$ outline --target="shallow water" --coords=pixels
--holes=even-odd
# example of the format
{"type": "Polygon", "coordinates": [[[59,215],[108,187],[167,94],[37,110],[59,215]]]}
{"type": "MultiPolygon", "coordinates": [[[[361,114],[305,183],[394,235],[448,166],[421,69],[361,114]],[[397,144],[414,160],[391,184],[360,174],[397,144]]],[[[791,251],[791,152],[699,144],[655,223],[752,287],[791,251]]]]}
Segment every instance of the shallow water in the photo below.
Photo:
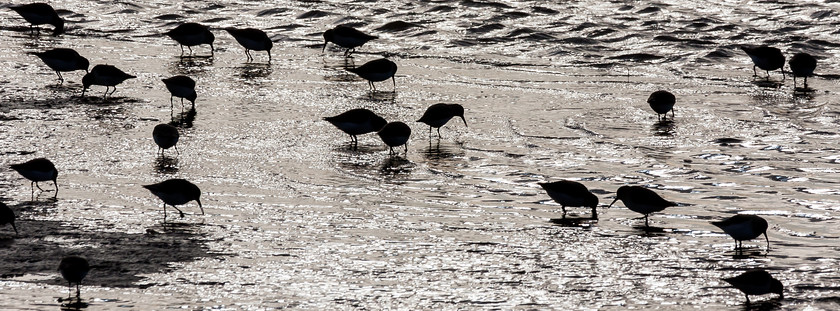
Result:
{"type": "MultiPolygon", "coordinates": [[[[0,72],[0,127],[4,166],[44,156],[60,169],[58,197],[47,191],[31,197],[29,183],[10,169],[0,172],[1,199],[17,213],[20,238],[0,227],[0,309],[58,309],[68,290],[56,271],[60,257],[71,254],[87,257],[93,267],[81,290],[89,309],[558,309],[744,309],[743,295],[720,280],[750,268],[765,268],[787,285],[784,300],[753,297],[760,307],[788,310],[838,309],[838,217],[840,210],[837,88],[838,18],[835,3],[766,1],[758,3],[720,0],[711,2],[665,1],[656,3],[583,1],[573,4],[510,2],[315,1],[268,4],[253,2],[196,3],[52,2],[69,22],[67,35],[32,37],[23,21],[8,9],[0,10],[0,72]],[[94,87],[86,98],[79,98],[81,72],[66,73],[64,85],[30,52],[70,46],[95,63],[109,63],[139,77],[121,84],[112,98],[101,100],[102,87],[94,87]],[[358,150],[350,150],[349,137],[321,119],[360,106],[413,127],[408,153],[392,156],[375,135],[361,136],[358,150]],[[753,78],[750,61],[738,46],[764,43],[780,47],[788,57],[801,50],[818,56],[820,77],[809,79],[809,92],[795,92],[790,77],[753,78]],[[600,199],[599,221],[554,221],[560,211],[536,183],[564,179],[582,180],[600,199]],[[164,225],[160,201],[140,186],[170,178],[187,178],[202,188],[203,217],[193,202],[184,207],[187,216],[164,225]],[[770,222],[770,251],[757,239],[743,255],[733,252],[733,241],[710,223],[737,213],[760,214],[770,222]],[[639,216],[619,203],[607,210],[617,188],[626,184],[647,186],[680,205],[650,216],[653,230],[645,230],[639,216]],[[214,26],[217,50],[211,59],[207,45],[193,49],[200,57],[180,59],[178,45],[159,34],[186,20],[214,26]],[[321,53],[321,32],[344,22],[380,36],[346,60],[334,46],[321,53]],[[390,81],[377,84],[381,92],[369,92],[365,82],[341,69],[377,58],[384,53],[399,65],[394,93],[390,81]],[[264,52],[254,52],[256,60],[247,64],[243,51],[221,27],[247,26],[265,29],[276,42],[269,66],[264,52]],[[456,119],[442,129],[443,139],[429,138],[427,126],[414,122],[431,103],[460,103],[466,108],[467,127],[456,119]],[[187,73],[198,81],[196,111],[171,107],[161,78],[187,73]],[[151,129],[163,121],[181,126],[180,153],[157,157],[151,129]],[[677,94],[676,120],[660,124],[645,101],[649,93],[663,88],[677,94]]],[[[588,217],[589,209],[571,208],[569,218],[588,217]]]]}

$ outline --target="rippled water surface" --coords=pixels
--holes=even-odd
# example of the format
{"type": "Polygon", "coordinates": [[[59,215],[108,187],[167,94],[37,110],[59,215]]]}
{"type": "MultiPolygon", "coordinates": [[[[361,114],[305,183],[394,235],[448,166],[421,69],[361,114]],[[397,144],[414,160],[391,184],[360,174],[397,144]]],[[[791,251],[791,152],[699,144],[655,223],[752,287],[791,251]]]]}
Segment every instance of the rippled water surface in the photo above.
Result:
{"type": "Polygon", "coordinates": [[[743,295],[720,280],[751,268],[766,268],[786,285],[785,300],[753,296],[754,307],[787,310],[839,309],[840,121],[837,92],[840,5],[831,1],[469,1],[403,1],[225,1],[172,4],[168,2],[52,1],[67,22],[67,34],[32,36],[23,20],[4,6],[0,12],[0,149],[3,166],[45,156],[58,166],[60,193],[38,192],[31,198],[29,183],[10,169],[0,170],[0,198],[18,214],[19,238],[8,226],[0,228],[0,309],[59,309],[68,289],[56,271],[60,257],[74,253],[88,258],[93,268],[82,286],[82,297],[92,310],[127,309],[554,309],[558,310],[621,309],[745,309],[743,295]],[[58,47],[72,47],[96,64],[108,63],[138,77],[121,84],[112,98],[102,100],[102,87],[93,86],[89,97],[79,98],[82,72],[65,73],[63,85],[38,58],[27,53],[58,47]],[[376,135],[361,135],[358,150],[351,150],[349,137],[321,118],[361,107],[413,127],[407,154],[391,155],[376,135]],[[819,57],[818,76],[809,80],[810,90],[795,90],[790,76],[753,77],[751,61],[739,48],[743,44],[777,45],[788,57],[801,50],[819,57]],[[201,187],[204,216],[193,202],[184,207],[187,216],[163,224],[161,202],[141,186],[170,178],[187,178],[201,187]],[[559,208],[536,183],[565,179],[582,181],[600,198],[599,221],[589,221],[587,208],[570,208],[569,221],[559,221],[559,208]],[[709,223],[738,213],[758,214],[769,220],[770,251],[761,240],[749,241],[745,253],[735,253],[731,239],[709,223]],[[620,203],[606,209],[621,185],[646,185],[679,205],[651,215],[651,229],[620,203]],[[215,58],[204,45],[193,49],[199,57],[180,59],[178,45],[161,33],[186,20],[210,25],[217,36],[215,58]],[[345,23],[379,36],[347,60],[334,45],[321,52],[323,30],[345,23]],[[262,28],[276,41],[271,65],[261,51],[248,63],[241,47],[221,28],[230,26],[262,28]],[[343,70],[386,55],[399,65],[394,93],[390,82],[377,83],[378,92],[369,92],[366,82],[343,70]],[[442,129],[443,139],[429,138],[427,126],[416,122],[427,106],[440,102],[463,104],[468,127],[456,119],[442,129]],[[184,73],[198,80],[196,110],[172,108],[162,78],[184,73]],[[154,125],[171,122],[181,127],[180,153],[158,157],[150,134],[154,125]],[[660,123],[645,101],[650,92],[667,88],[678,96],[674,122],[660,123]]]}

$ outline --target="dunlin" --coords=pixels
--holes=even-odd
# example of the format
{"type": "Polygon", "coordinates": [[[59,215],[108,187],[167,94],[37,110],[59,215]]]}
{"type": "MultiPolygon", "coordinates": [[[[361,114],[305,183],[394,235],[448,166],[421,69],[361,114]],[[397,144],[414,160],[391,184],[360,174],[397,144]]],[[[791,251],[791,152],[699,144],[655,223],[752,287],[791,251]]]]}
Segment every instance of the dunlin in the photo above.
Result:
{"type": "Polygon", "coordinates": [[[796,86],[796,77],[804,77],[804,88],[807,88],[807,78],[814,75],[814,71],[817,65],[817,61],[814,57],[809,54],[805,53],[797,53],[790,59],[789,64],[794,80],[794,89],[796,86]]]}
{"type": "Polygon", "coordinates": [[[345,48],[345,56],[348,56],[354,52],[356,48],[363,45],[369,41],[379,37],[366,34],[354,28],[346,26],[337,26],[332,29],[325,31],[323,35],[325,42],[321,52],[325,51],[326,46],[330,42],[345,48]]]}
{"type": "Polygon", "coordinates": [[[77,289],[77,293],[76,298],[80,300],[80,285],[82,281],[86,276],[90,270],[90,266],[87,260],[81,257],[75,256],[67,256],[62,259],[59,265],[58,270],[64,279],[68,281],[71,293],[72,293],[72,286],[75,282],[77,289]]]}
{"type": "Polygon", "coordinates": [[[647,101],[650,106],[657,114],[658,120],[661,121],[663,114],[666,120],[667,118],[667,112],[671,111],[673,120],[674,114],[673,108],[675,103],[675,96],[671,93],[667,91],[663,90],[659,90],[652,93],[649,97],[647,101]]]}
{"type": "Polygon", "coordinates": [[[596,208],[599,202],[598,198],[588,190],[586,186],[578,182],[565,180],[548,183],[538,183],[555,202],[561,205],[564,219],[566,215],[566,207],[590,207],[591,209],[593,219],[597,219],[597,215],[596,208]]]}
{"type": "Polygon", "coordinates": [[[671,202],[664,199],[653,191],[641,186],[622,186],[617,191],[615,200],[608,206],[611,207],[616,201],[621,200],[627,208],[635,212],[643,214],[645,219],[645,226],[648,227],[648,215],[652,213],[661,211],[668,207],[677,206],[677,203],[671,202]]]}
{"type": "Polygon", "coordinates": [[[359,108],[361,109],[353,109],[332,117],[325,117],[324,119],[351,136],[351,141],[354,145],[354,147],[358,145],[358,140],[357,135],[380,131],[387,123],[385,119],[377,115],[373,112],[367,109],[359,108]]]}
{"type": "Polygon", "coordinates": [[[16,12],[28,22],[30,23],[30,29],[32,30],[36,29],[34,26],[45,24],[49,24],[55,26],[53,33],[54,36],[58,35],[64,32],[64,21],[49,4],[43,3],[33,3],[24,5],[9,7],[16,12]]]}
{"type": "Polygon", "coordinates": [[[785,76],[783,69],[785,58],[781,51],[777,48],[766,46],[750,47],[744,46],[740,48],[750,57],[754,64],[754,76],[757,76],[756,66],[766,71],[769,79],[769,71],[780,69],[783,75],[783,80],[785,76]]]}
{"type": "Polygon", "coordinates": [[[13,211],[4,203],[0,203],[0,225],[11,224],[15,232],[16,237],[18,234],[15,223],[15,219],[16,217],[13,211]]]}
{"type": "Polygon", "coordinates": [[[190,55],[192,55],[191,47],[203,44],[209,44],[211,48],[211,57],[214,53],[213,43],[216,37],[210,32],[209,27],[196,23],[184,23],[171,30],[166,32],[165,34],[177,42],[178,42],[181,48],[181,57],[183,57],[184,52],[183,47],[187,46],[190,52],[190,55]]]}
{"type": "Polygon", "coordinates": [[[459,116],[467,127],[467,124],[464,117],[464,108],[459,104],[455,104],[437,103],[439,104],[434,104],[427,108],[427,109],[421,118],[416,122],[421,122],[429,125],[429,136],[431,139],[431,134],[432,128],[436,128],[438,133],[439,138],[441,139],[440,128],[448,122],[452,117],[459,116]]]}
{"type": "Polygon", "coordinates": [[[182,106],[183,108],[183,99],[186,99],[190,101],[194,107],[197,96],[195,89],[197,83],[193,79],[187,76],[179,75],[161,80],[165,83],[167,90],[171,93],[170,100],[171,108],[174,108],[173,97],[180,97],[182,106]]]}
{"type": "Polygon", "coordinates": [[[177,153],[178,151],[176,145],[179,139],[179,133],[177,128],[169,124],[161,123],[154,127],[152,134],[154,142],[159,146],[159,153],[163,156],[164,151],[174,146],[177,153]]]}
{"type": "Polygon", "coordinates": [[[10,165],[11,168],[27,179],[31,181],[32,189],[32,193],[34,196],[34,188],[37,187],[38,189],[43,191],[37,183],[43,181],[53,181],[55,186],[55,195],[57,196],[58,189],[56,180],[57,180],[58,171],[57,170],[52,162],[44,158],[38,158],[23,163],[10,165]]]}
{"type": "Polygon", "coordinates": [[[368,81],[370,89],[376,90],[373,82],[377,82],[386,80],[391,77],[395,89],[395,83],[394,76],[397,70],[397,64],[387,59],[383,58],[368,62],[356,68],[348,68],[347,70],[356,74],[368,81]]]}
{"type": "Polygon", "coordinates": [[[768,222],[761,217],[756,215],[739,214],[721,221],[715,221],[710,223],[721,229],[735,240],[735,248],[738,249],[742,248],[742,241],[754,239],[763,234],[765,236],[767,243],[767,247],[769,250],[769,239],[767,236],[766,232],[768,228],[768,222]]]}
{"type": "Polygon", "coordinates": [[[117,85],[128,79],[135,78],[137,76],[130,75],[111,65],[104,65],[100,64],[93,67],[82,79],[83,89],[82,96],[84,96],[85,91],[92,85],[99,85],[106,86],[106,90],[103,97],[107,97],[109,94],[108,90],[111,86],[115,89],[109,93],[112,94],[116,91],[116,85],[117,85]]]}
{"type": "Polygon", "coordinates": [[[180,214],[180,218],[184,218],[184,213],[176,206],[185,204],[193,200],[197,202],[201,210],[202,216],[204,213],[200,199],[201,191],[195,184],[183,179],[170,179],[159,183],[142,186],[150,191],[164,202],[164,223],[166,220],[166,205],[170,205],[176,209],[180,214]]]}
{"type": "Polygon", "coordinates": [[[50,68],[55,71],[59,78],[60,82],[65,82],[60,72],[66,72],[78,70],[85,70],[87,73],[89,69],[89,61],[74,50],[67,48],[58,48],[40,52],[31,53],[38,57],[50,68]]]}
{"type": "Polygon", "coordinates": [[[775,293],[779,295],[779,299],[783,299],[784,297],[783,293],[784,287],[780,281],[774,278],[765,270],[758,269],[756,270],[751,270],[734,277],[722,279],[723,280],[744,293],[746,298],[746,303],[750,305],[749,295],[761,295],[771,293],[775,293]]]}
{"type": "Polygon", "coordinates": [[[409,126],[402,122],[389,122],[377,132],[378,135],[382,140],[390,149],[389,154],[395,154],[393,148],[404,144],[406,153],[407,153],[407,143],[411,134],[411,130],[409,126]]]}
{"type": "Polygon", "coordinates": [[[245,48],[248,61],[254,60],[250,53],[250,50],[261,51],[267,51],[269,63],[271,60],[271,48],[273,47],[273,43],[264,31],[258,29],[250,28],[239,29],[232,27],[224,28],[229,34],[233,36],[238,43],[245,48]]]}

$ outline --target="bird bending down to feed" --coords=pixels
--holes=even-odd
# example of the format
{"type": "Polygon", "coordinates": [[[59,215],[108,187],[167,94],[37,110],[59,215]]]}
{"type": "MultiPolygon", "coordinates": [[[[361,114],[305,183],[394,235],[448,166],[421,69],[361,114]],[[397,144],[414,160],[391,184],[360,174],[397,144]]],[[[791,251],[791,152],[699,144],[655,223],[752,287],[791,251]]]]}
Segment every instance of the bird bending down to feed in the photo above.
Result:
{"type": "Polygon", "coordinates": [[[354,148],[358,146],[358,140],[357,135],[360,135],[373,132],[377,132],[383,128],[387,123],[385,119],[377,115],[373,112],[367,109],[359,108],[361,109],[352,109],[336,116],[326,117],[324,119],[351,136],[351,142],[354,148]]]}
{"type": "Polygon", "coordinates": [[[814,57],[809,54],[805,53],[797,53],[790,59],[789,64],[793,77],[794,81],[794,89],[796,86],[796,77],[804,77],[804,85],[803,87],[807,89],[807,78],[814,75],[814,71],[817,65],[817,61],[814,57]]]}
{"type": "Polygon", "coordinates": [[[429,125],[429,136],[431,139],[431,134],[432,128],[437,128],[438,136],[441,139],[440,128],[447,123],[452,118],[456,116],[461,117],[466,127],[467,125],[464,115],[464,108],[459,104],[455,104],[437,103],[439,104],[434,104],[427,108],[422,117],[416,122],[421,122],[429,125]]]}
{"type": "Polygon", "coordinates": [[[735,240],[735,250],[743,248],[742,241],[754,239],[763,234],[767,242],[767,247],[769,250],[769,239],[766,232],[769,226],[767,221],[761,217],[756,215],[738,214],[726,219],[722,221],[714,221],[710,223],[721,229],[735,240]]]}
{"type": "Polygon", "coordinates": [[[355,48],[359,47],[371,40],[378,38],[379,37],[366,34],[354,28],[346,26],[337,26],[332,29],[325,31],[323,35],[325,41],[322,50],[323,53],[328,43],[331,42],[346,49],[344,55],[348,58],[355,50],[355,48]]]}
{"type": "Polygon", "coordinates": [[[194,108],[197,95],[195,89],[196,85],[196,81],[187,76],[179,75],[161,80],[165,83],[167,90],[171,93],[170,99],[171,109],[174,108],[173,98],[177,97],[181,98],[181,103],[183,108],[183,99],[186,99],[190,101],[194,108]]]}
{"type": "Polygon", "coordinates": [[[162,156],[165,150],[175,146],[176,153],[178,152],[177,145],[176,145],[179,139],[179,133],[177,128],[169,124],[161,123],[154,127],[152,134],[154,142],[159,146],[159,152],[162,156]]]}
{"type": "Polygon", "coordinates": [[[749,295],[761,295],[771,293],[779,294],[779,299],[784,299],[784,287],[782,283],[773,277],[765,270],[758,269],[747,271],[737,276],[729,278],[722,279],[745,294],[747,304],[750,304],[749,295]]]}
{"type": "Polygon", "coordinates": [[[43,158],[38,158],[22,163],[9,165],[11,168],[27,179],[31,181],[32,190],[32,194],[34,197],[34,189],[36,186],[39,190],[44,191],[37,183],[44,181],[53,181],[55,188],[55,196],[57,196],[58,188],[56,179],[57,180],[58,171],[54,165],[50,160],[43,158]]]}
{"type": "Polygon", "coordinates": [[[202,215],[204,215],[203,207],[200,201],[201,192],[198,186],[184,179],[170,179],[159,183],[142,186],[147,189],[153,194],[159,198],[164,202],[164,222],[166,222],[166,205],[170,205],[180,213],[180,217],[183,218],[185,214],[176,206],[185,204],[191,201],[195,200],[200,207],[202,215]]]}
{"type": "Polygon", "coordinates": [[[743,46],[741,48],[751,59],[754,64],[754,76],[757,76],[756,67],[766,71],[769,79],[769,71],[780,69],[783,75],[783,81],[785,77],[783,68],[785,60],[785,58],[781,51],[777,48],[766,46],[751,47],[743,46]]]}
{"type": "Polygon", "coordinates": [[[596,208],[599,202],[598,198],[592,193],[582,184],[578,182],[565,180],[548,183],[538,183],[556,203],[560,204],[563,214],[564,219],[566,215],[566,207],[590,207],[591,209],[592,219],[597,219],[597,215],[596,208]]]}
{"type": "Polygon", "coordinates": [[[187,46],[191,55],[193,54],[191,47],[203,44],[207,44],[210,45],[212,57],[214,54],[214,49],[213,44],[215,37],[208,27],[197,23],[184,23],[171,30],[167,31],[165,34],[177,42],[181,48],[181,52],[180,56],[183,57],[184,53],[183,47],[187,46]]]}
{"type": "Polygon", "coordinates": [[[76,298],[80,301],[80,285],[82,281],[86,276],[90,270],[90,266],[87,260],[81,257],[75,256],[66,256],[61,261],[58,270],[63,278],[68,282],[71,294],[72,292],[72,284],[76,284],[77,293],[76,298]]]}
{"type": "Polygon", "coordinates": [[[397,70],[397,64],[387,59],[383,58],[368,62],[356,68],[347,68],[346,70],[354,73],[366,80],[368,80],[370,90],[376,91],[374,84],[374,82],[379,82],[391,78],[395,89],[395,81],[394,76],[397,70]]]}
{"type": "Polygon", "coordinates": [[[645,219],[645,227],[648,227],[648,215],[652,213],[661,211],[668,207],[677,206],[677,203],[671,202],[664,199],[653,191],[641,186],[622,186],[617,191],[615,200],[608,206],[611,207],[616,201],[621,200],[624,205],[629,209],[635,212],[643,214],[645,219]]]}
{"type": "Polygon", "coordinates": [[[108,91],[110,87],[115,87],[110,93],[111,96],[116,90],[116,85],[117,85],[128,79],[135,78],[137,76],[130,75],[111,65],[104,65],[100,64],[93,67],[82,79],[83,89],[81,97],[83,96],[88,88],[92,85],[99,85],[106,86],[106,89],[103,98],[107,97],[109,93],[108,91]]]}
{"type": "Polygon", "coordinates": [[[393,148],[401,145],[405,145],[405,151],[407,154],[407,142],[411,134],[411,130],[409,126],[402,122],[389,122],[377,132],[378,135],[382,140],[390,149],[388,154],[395,154],[393,148]]]}
{"type": "Polygon", "coordinates": [[[650,106],[657,114],[658,120],[662,122],[664,114],[664,119],[667,119],[667,112],[671,111],[673,120],[674,114],[673,108],[675,104],[675,97],[672,93],[663,90],[659,90],[652,93],[649,97],[647,101],[650,106]]]}
{"type": "Polygon", "coordinates": [[[254,60],[249,50],[260,51],[267,51],[269,63],[271,60],[271,50],[273,46],[273,43],[264,31],[252,28],[244,28],[240,29],[232,27],[228,27],[224,29],[234,37],[237,42],[245,49],[248,61],[254,60]]]}
{"type": "Polygon", "coordinates": [[[37,52],[31,53],[38,57],[50,68],[55,71],[59,78],[60,83],[64,83],[64,78],[62,77],[61,72],[66,72],[78,70],[84,70],[89,73],[89,61],[73,49],[65,48],[57,48],[41,52],[37,52]]]}
{"type": "Polygon", "coordinates": [[[30,31],[37,29],[35,26],[45,24],[49,24],[54,26],[53,36],[56,36],[64,32],[64,21],[49,4],[43,3],[33,3],[22,5],[9,7],[16,12],[28,22],[30,23],[30,31]]]}
{"type": "Polygon", "coordinates": [[[13,211],[4,203],[0,203],[0,225],[11,224],[15,232],[15,236],[19,235],[15,223],[15,219],[16,217],[13,211]]]}

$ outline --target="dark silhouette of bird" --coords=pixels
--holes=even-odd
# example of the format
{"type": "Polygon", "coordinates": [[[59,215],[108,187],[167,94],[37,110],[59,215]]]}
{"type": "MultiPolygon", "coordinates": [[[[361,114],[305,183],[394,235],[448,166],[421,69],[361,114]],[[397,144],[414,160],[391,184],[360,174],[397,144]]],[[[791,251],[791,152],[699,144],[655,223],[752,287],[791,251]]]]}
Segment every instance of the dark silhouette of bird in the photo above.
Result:
{"type": "Polygon", "coordinates": [[[28,22],[30,23],[30,30],[34,32],[37,28],[34,26],[45,24],[49,24],[54,26],[53,36],[56,36],[64,32],[64,21],[49,4],[43,3],[33,3],[22,5],[9,7],[16,12],[28,22]]]}
{"type": "Polygon", "coordinates": [[[337,26],[332,29],[325,31],[323,35],[325,41],[322,50],[323,53],[328,43],[331,42],[346,49],[344,54],[346,58],[351,55],[355,50],[355,48],[359,47],[371,40],[378,38],[379,37],[366,34],[354,28],[347,26],[337,26]]]}
{"type": "Polygon", "coordinates": [[[407,154],[407,143],[411,134],[411,130],[409,126],[402,122],[389,122],[377,132],[378,135],[382,140],[390,149],[388,154],[395,154],[393,148],[403,145],[405,146],[405,151],[407,154]]]}
{"type": "Polygon", "coordinates": [[[747,271],[737,276],[729,278],[724,278],[723,280],[744,293],[746,298],[746,303],[750,304],[749,295],[761,295],[771,293],[779,294],[779,299],[784,299],[784,287],[781,282],[770,275],[767,271],[760,269],[747,271]]]}
{"type": "Polygon", "coordinates": [[[229,34],[233,36],[238,43],[245,48],[248,61],[254,60],[249,50],[260,51],[267,51],[269,63],[271,60],[271,50],[273,46],[273,43],[265,32],[261,30],[252,28],[244,28],[240,29],[232,27],[224,28],[229,34]]]}
{"type": "Polygon", "coordinates": [[[93,67],[82,79],[83,89],[81,97],[83,96],[88,88],[93,85],[99,85],[106,86],[106,89],[103,98],[113,94],[116,90],[116,85],[117,85],[128,79],[135,78],[137,77],[126,73],[112,65],[105,65],[101,64],[93,67]],[[110,87],[115,88],[109,93],[108,91],[110,87]]]}
{"type": "Polygon", "coordinates": [[[743,46],[740,48],[750,57],[754,64],[754,76],[757,76],[756,66],[767,72],[767,76],[769,79],[769,71],[780,69],[783,75],[783,80],[785,77],[783,66],[784,66],[785,58],[781,51],[777,48],[766,46],[751,47],[743,46]]]}
{"type": "Polygon", "coordinates": [[[179,139],[179,132],[177,128],[169,124],[161,123],[154,127],[152,134],[154,142],[159,146],[159,153],[163,156],[164,151],[174,146],[177,153],[178,152],[177,145],[176,145],[179,139]]]}
{"type": "Polygon", "coordinates": [[[367,133],[376,132],[382,129],[387,123],[385,119],[377,115],[373,112],[367,109],[359,108],[361,109],[352,109],[336,116],[322,118],[351,136],[351,143],[353,143],[354,149],[358,144],[358,140],[357,135],[361,135],[367,133]]]}
{"type": "Polygon", "coordinates": [[[193,107],[195,106],[195,101],[197,97],[197,94],[195,90],[196,85],[196,81],[187,76],[179,75],[161,80],[165,83],[167,90],[171,93],[170,99],[171,109],[174,108],[173,98],[177,97],[181,98],[182,109],[183,107],[183,99],[187,99],[191,102],[193,107]]]}
{"type": "Polygon", "coordinates": [[[4,203],[0,203],[0,226],[7,224],[10,224],[13,228],[15,232],[15,236],[19,235],[15,223],[15,219],[16,217],[13,211],[4,203]]]}
{"type": "Polygon", "coordinates": [[[27,179],[31,181],[32,190],[32,194],[34,197],[34,189],[36,186],[39,190],[44,191],[38,184],[38,182],[47,181],[53,181],[55,188],[55,196],[57,196],[58,189],[57,182],[58,171],[54,165],[50,160],[43,158],[38,158],[22,163],[9,165],[11,168],[27,179]]]}
{"type": "Polygon", "coordinates": [[[142,186],[147,189],[153,194],[159,198],[164,202],[164,222],[166,222],[166,206],[169,205],[175,208],[180,213],[180,217],[183,218],[185,214],[176,206],[185,204],[191,201],[195,200],[200,207],[202,215],[204,215],[203,207],[200,201],[201,192],[198,186],[184,179],[170,179],[159,183],[142,186]]]}
{"type": "Polygon", "coordinates": [[[65,48],[57,48],[41,52],[35,52],[31,54],[38,56],[49,68],[55,71],[58,76],[61,83],[63,83],[64,79],[61,74],[61,72],[68,72],[78,70],[84,70],[89,73],[89,67],[90,65],[88,60],[73,49],[65,48]]]}
{"type": "Polygon", "coordinates": [[[814,71],[817,65],[817,61],[814,57],[809,54],[805,53],[797,53],[790,59],[789,64],[793,77],[794,81],[794,89],[796,86],[796,77],[804,77],[804,88],[808,89],[807,88],[807,78],[814,75],[814,71]]]}
{"type": "Polygon", "coordinates": [[[769,226],[767,221],[761,217],[756,215],[738,214],[726,219],[722,221],[714,221],[710,223],[721,229],[735,240],[735,248],[738,249],[743,248],[742,241],[754,239],[763,234],[767,242],[767,247],[769,250],[769,239],[767,236],[766,232],[769,226]]]}
{"type": "Polygon", "coordinates": [[[72,284],[76,284],[77,293],[76,298],[80,301],[80,285],[82,281],[87,275],[90,270],[90,266],[87,260],[78,256],[67,256],[62,259],[59,265],[58,270],[63,278],[68,282],[71,294],[72,296],[72,284]]]}
{"type": "Polygon", "coordinates": [[[432,128],[437,128],[438,136],[441,139],[440,128],[447,123],[452,117],[461,117],[466,127],[467,125],[464,115],[464,108],[459,104],[455,104],[437,103],[439,104],[434,104],[427,108],[422,117],[416,122],[421,122],[429,125],[429,136],[431,139],[431,134],[432,128]]]}
{"type": "Polygon", "coordinates": [[[611,207],[616,201],[621,200],[624,205],[629,209],[635,212],[643,214],[645,219],[645,226],[648,227],[648,215],[652,213],[661,211],[668,207],[677,206],[677,203],[671,202],[664,199],[653,191],[641,186],[622,186],[617,191],[616,199],[609,205],[611,207]]]}
{"type": "Polygon", "coordinates": [[[397,70],[397,64],[387,59],[384,58],[375,60],[366,63],[361,66],[354,68],[347,68],[346,70],[354,73],[366,80],[368,80],[369,88],[376,92],[376,89],[373,82],[379,82],[391,78],[395,89],[395,83],[394,76],[397,70]]]}
{"type": "Polygon", "coordinates": [[[213,44],[215,37],[208,27],[197,23],[183,23],[175,28],[164,33],[166,35],[178,42],[181,48],[181,52],[180,56],[183,57],[184,53],[183,47],[187,46],[191,56],[193,52],[191,47],[203,44],[208,44],[211,48],[211,56],[214,56],[214,49],[213,44]]]}
{"type": "Polygon", "coordinates": [[[592,193],[582,184],[578,182],[565,180],[548,183],[538,183],[556,203],[560,204],[563,214],[564,219],[566,215],[566,207],[590,207],[593,220],[597,218],[596,208],[599,202],[598,198],[592,193]]]}
{"type": "Polygon", "coordinates": [[[667,120],[667,112],[671,111],[672,115],[672,120],[674,116],[673,108],[675,104],[675,96],[671,93],[667,91],[663,90],[659,90],[652,93],[649,97],[647,101],[650,106],[657,114],[658,120],[662,122],[662,114],[667,120]]]}

